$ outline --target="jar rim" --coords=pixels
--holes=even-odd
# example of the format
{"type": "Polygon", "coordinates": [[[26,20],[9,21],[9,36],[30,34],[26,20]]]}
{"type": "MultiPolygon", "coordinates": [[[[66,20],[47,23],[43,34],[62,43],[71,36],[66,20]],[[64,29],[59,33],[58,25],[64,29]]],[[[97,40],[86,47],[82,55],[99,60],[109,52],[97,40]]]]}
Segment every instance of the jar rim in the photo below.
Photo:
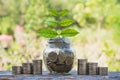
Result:
{"type": "Polygon", "coordinates": [[[70,41],[68,38],[52,38],[47,41],[50,43],[68,43],[69,45],[70,41]]]}

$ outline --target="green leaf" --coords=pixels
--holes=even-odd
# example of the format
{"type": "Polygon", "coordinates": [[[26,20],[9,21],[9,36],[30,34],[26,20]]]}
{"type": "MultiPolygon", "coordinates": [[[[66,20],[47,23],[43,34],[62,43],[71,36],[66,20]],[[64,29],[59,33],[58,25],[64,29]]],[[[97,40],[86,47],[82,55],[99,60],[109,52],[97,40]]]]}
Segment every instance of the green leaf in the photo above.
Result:
{"type": "Polygon", "coordinates": [[[73,24],[74,21],[70,19],[65,19],[61,21],[60,24],[60,25],[64,27],[67,26],[71,26],[69,25],[73,24]]]}
{"type": "Polygon", "coordinates": [[[57,37],[58,33],[55,31],[51,29],[41,29],[43,30],[39,30],[41,31],[39,32],[41,36],[45,37],[46,38],[53,38],[57,37]]]}
{"type": "Polygon", "coordinates": [[[73,29],[66,29],[62,31],[61,34],[62,36],[67,37],[71,37],[77,35],[79,32],[73,29]]]}
{"type": "Polygon", "coordinates": [[[56,10],[52,9],[49,10],[50,15],[57,16],[58,16],[58,12],[56,10]]]}
{"type": "Polygon", "coordinates": [[[68,10],[64,10],[60,12],[59,16],[65,16],[68,12],[68,10]]]}
{"type": "Polygon", "coordinates": [[[49,26],[51,26],[56,27],[58,24],[58,22],[54,20],[48,20],[44,23],[47,24],[49,26]]]}

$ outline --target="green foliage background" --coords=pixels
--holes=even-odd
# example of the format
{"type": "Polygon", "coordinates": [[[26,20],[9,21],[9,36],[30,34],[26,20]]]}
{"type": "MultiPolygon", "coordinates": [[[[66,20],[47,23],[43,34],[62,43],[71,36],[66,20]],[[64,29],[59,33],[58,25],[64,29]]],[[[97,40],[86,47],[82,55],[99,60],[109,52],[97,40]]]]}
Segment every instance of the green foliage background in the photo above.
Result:
{"type": "MultiPolygon", "coordinates": [[[[81,58],[80,56],[82,56],[80,54],[83,53],[82,58],[86,58],[87,58],[91,61],[93,57],[91,56],[96,55],[100,59],[101,55],[105,55],[106,57],[108,66],[110,71],[120,71],[120,43],[120,1],[118,0],[16,0],[0,0],[0,34],[8,34],[13,36],[14,40],[7,46],[8,50],[7,51],[5,47],[3,47],[3,43],[4,42],[0,41],[0,60],[4,63],[0,63],[0,69],[10,69],[13,64],[12,62],[13,61],[17,58],[21,59],[16,63],[16,61],[14,64],[19,64],[25,61],[29,61],[30,59],[34,59],[39,58],[43,49],[41,49],[42,47],[41,46],[43,45],[38,44],[38,42],[42,42],[42,39],[40,35],[39,39],[37,33],[41,28],[47,27],[49,27],[48,26],[44,24],[46,19],[49,17],[48,12],[49,8],[53,8],[57,10],[68,9],[70,13],[67,17],[72,18],[75,20],[77,26],[73,26],[81,33],[79,35],[71,39],[75,48],[76,49],[81,49],[81,51],[76,50],[76,55],[79,56],[76,58],[81,58]],[[21,37],[21,35],[23,36],[26,42],[25,43],[25,47],[21,47],[21,44],[17,43],[19,42],[17,38],[21,37]],[[15,32],[15,28],[17,24],[23,27],[24,31],[19,34],[15,32]],[[96,54],[92,54],[92,51],[88,50],[94,46],[95,44],[96,46],[96,54]],[[31,47],[36,49],[32,52],[35,53],[33,57],[30,55],[32,54],[29,50],[29,44],[31,47]],[[33,42],[31,45],[28,42],[33,42]],[[91,52],[90,56],[88,57],[88,56],[90,52],[91,52]],[[90,46],[88,47],[86,49],[86,46],[90,46]],[[23,52],[21,50],[22,48],[23,52]],[[38,51],[41,50],[41,52],[38,51]]],[[[96,62],[97,61],[99,59],[95,58],[96,62]]]]}

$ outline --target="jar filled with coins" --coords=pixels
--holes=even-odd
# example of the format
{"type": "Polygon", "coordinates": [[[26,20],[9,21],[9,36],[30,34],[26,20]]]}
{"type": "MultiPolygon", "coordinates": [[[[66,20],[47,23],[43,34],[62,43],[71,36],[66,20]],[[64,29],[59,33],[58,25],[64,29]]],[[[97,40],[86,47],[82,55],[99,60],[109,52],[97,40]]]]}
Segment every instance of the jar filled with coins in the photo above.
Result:
{"type": "Polygon", "coordinates": [[[65,38],[52,38],[54,39],[49,39],[47,46],[47,47],[44,51],[43,57],[44,59],[45,64],[50,73],[54,74],[55,73],[68,73],[72,68],[74,60],[74,49],[71,47],[69,39],[65,38]]]}

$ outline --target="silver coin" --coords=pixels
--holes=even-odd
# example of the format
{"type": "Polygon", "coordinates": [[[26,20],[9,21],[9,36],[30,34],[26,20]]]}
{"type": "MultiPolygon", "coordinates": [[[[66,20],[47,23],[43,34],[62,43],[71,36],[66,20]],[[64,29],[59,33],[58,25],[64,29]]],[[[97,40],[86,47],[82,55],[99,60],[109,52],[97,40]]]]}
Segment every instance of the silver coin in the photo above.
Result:
{"type": "Polygon", "coordinates": [[[23,74],[32,74],[33,70],[32,65],[32,63],[23,63],[22,66],[23,70],[23,74]]]}
{"type": "Polygon", "coordinates": [[[86,75],[87,73],[87,59],[78,59],[78,75],[86,75]]]}
{"type": "Polygon", "coordinates": [[[15,74],[22,74],[22,66],[12,66],[12,73],[15,74]]]}
{"type": "Polygon", "coordinates": [[[97,65],[99,64],[95,63],[87,63],[87,74],[92,75],[97,75],[97,65]]]}
{"type": "Polygon", "coordinates": [[[33,74],[42,74],[42,60],[33,60],[33,74]]]}

